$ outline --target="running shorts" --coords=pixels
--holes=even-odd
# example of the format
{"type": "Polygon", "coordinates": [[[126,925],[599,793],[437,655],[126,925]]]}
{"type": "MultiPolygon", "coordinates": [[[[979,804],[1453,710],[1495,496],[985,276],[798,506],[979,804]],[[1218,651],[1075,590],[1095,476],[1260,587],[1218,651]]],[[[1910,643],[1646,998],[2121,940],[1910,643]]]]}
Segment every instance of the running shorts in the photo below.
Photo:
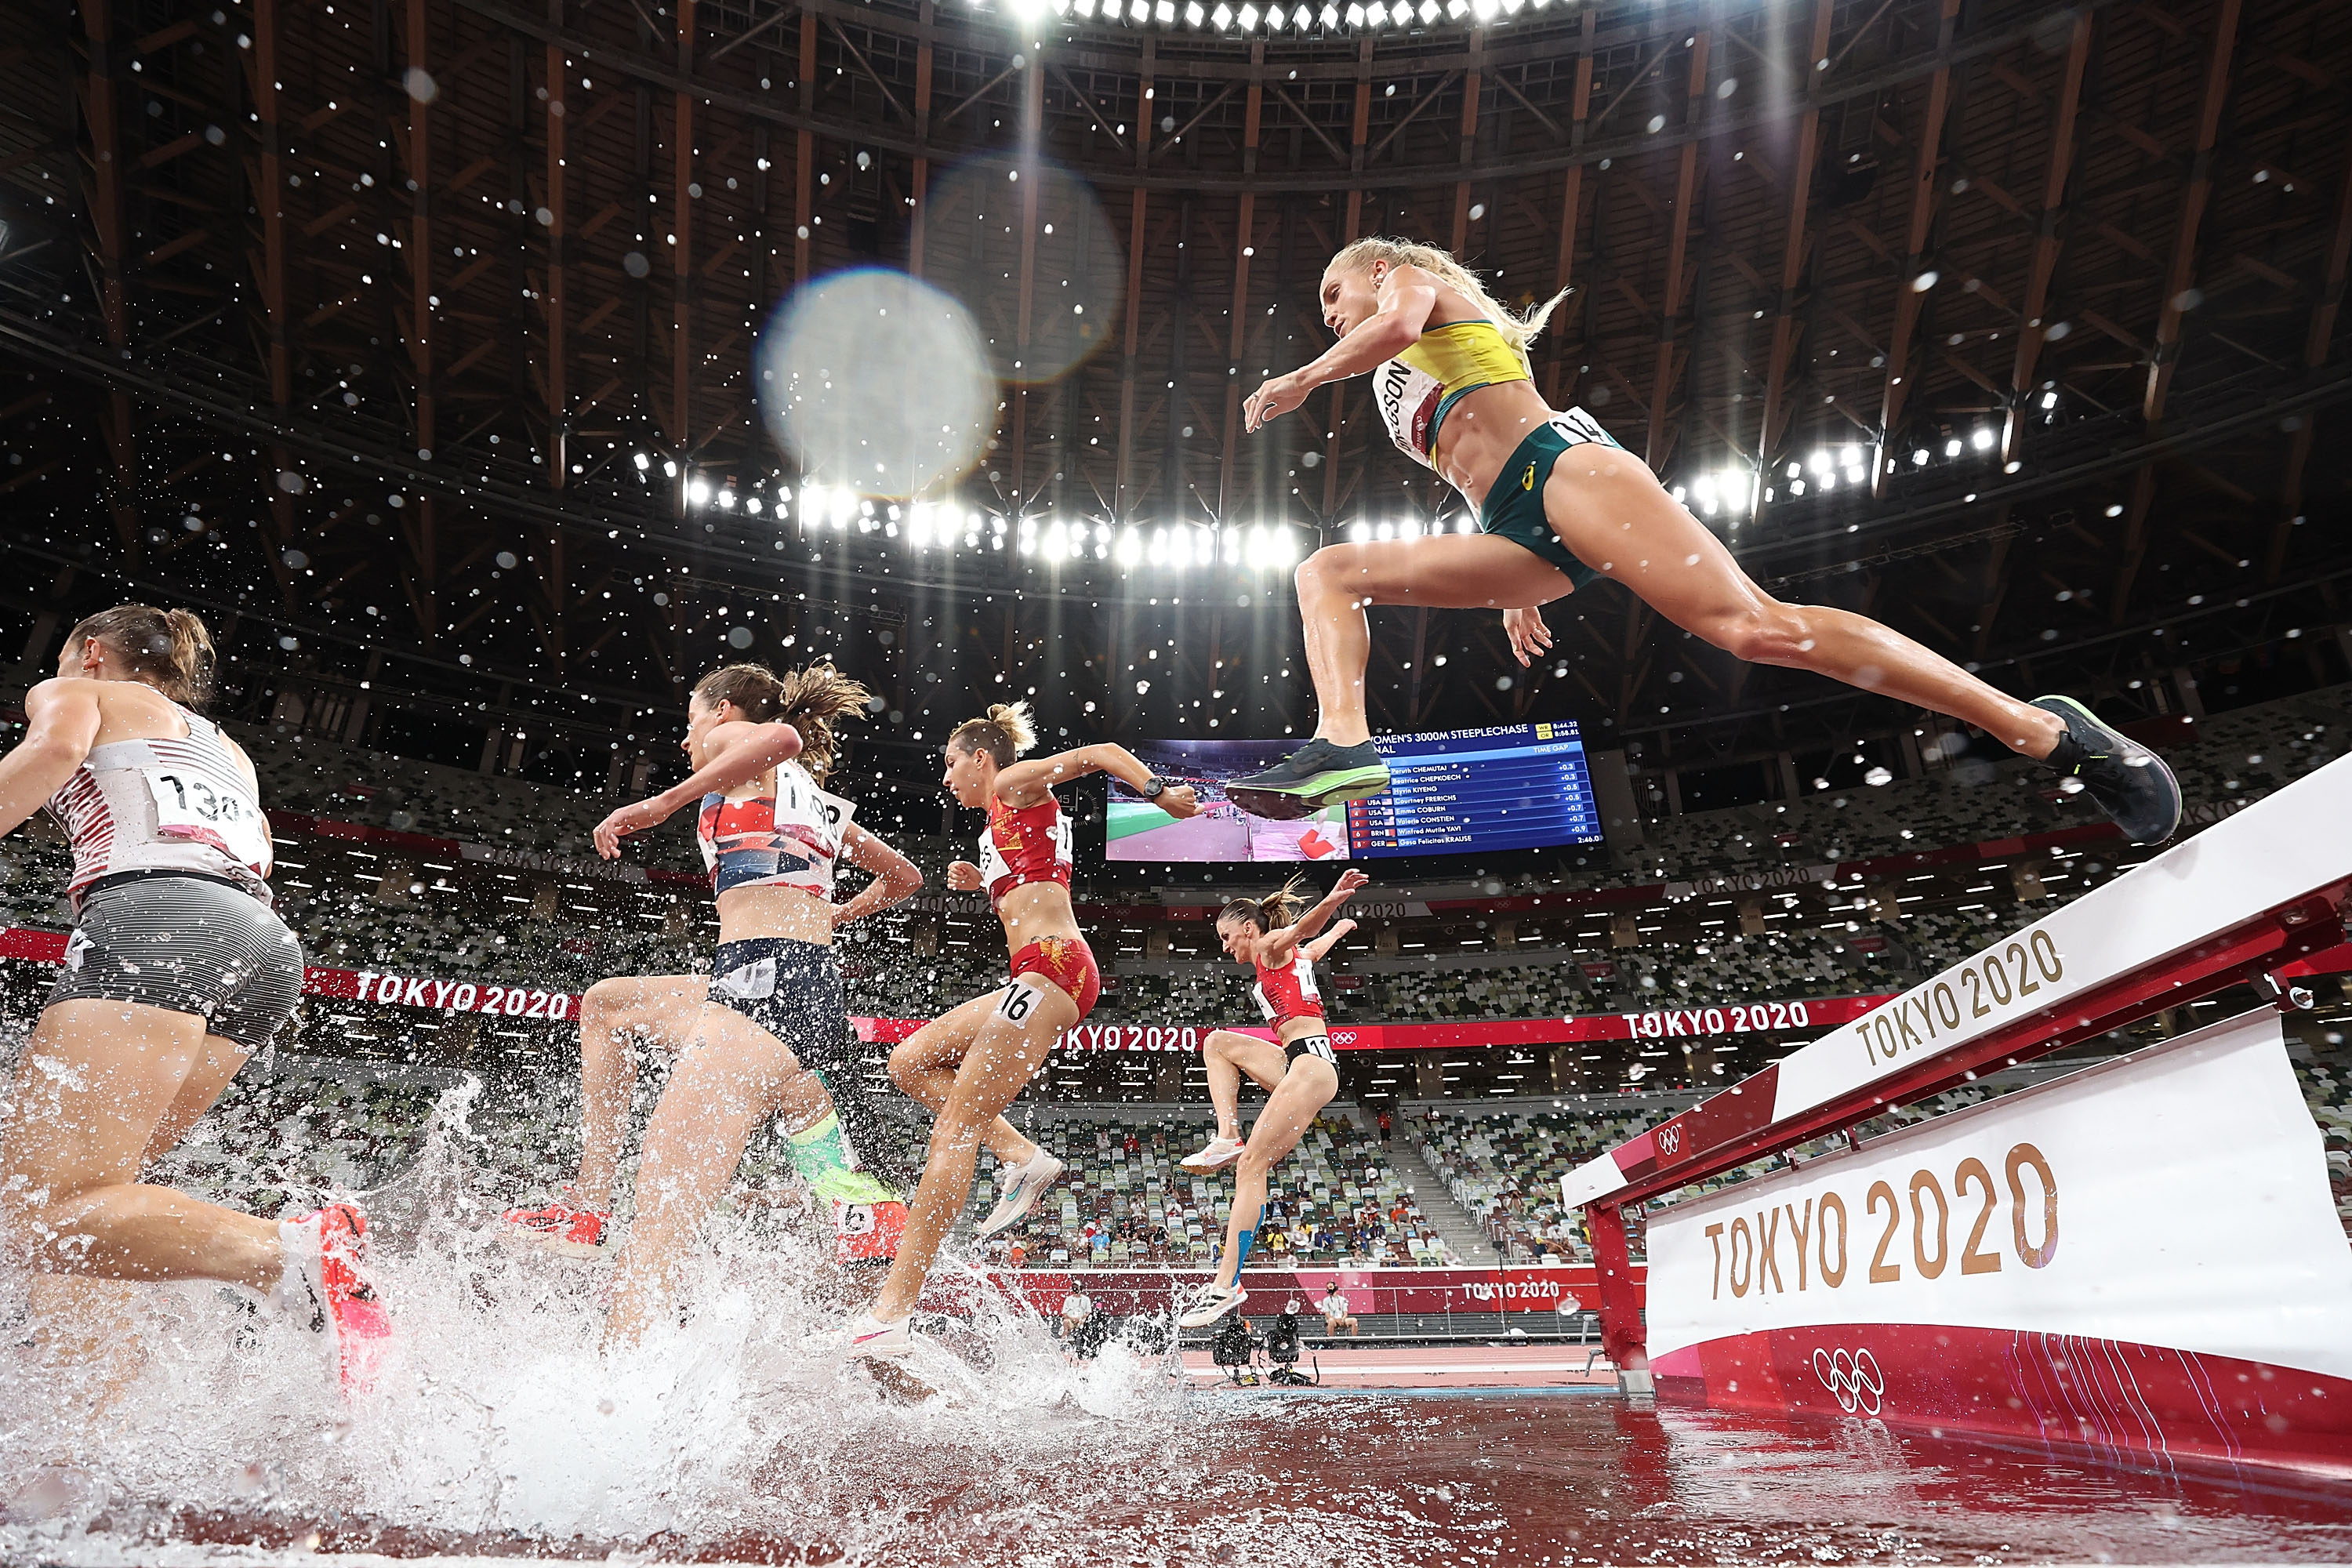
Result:
{"type": "Polygon", "coordinates": [[[855,1037],[847,1020],[845,994],[835,954],[832,947],[785,938],[755,938],[719,944],[714,953],[709,1000],[738,1013],[794,1052],[805,1068],[831,1074],[847,1069],[855,1060],[855,1037]]]}
{"type": "Polygon", "coordinates": [[[293,1014],[301,994],[305,964],[298,938],[268,906],[232,882],[198,874],[125,872],[98,879],[85,889],[61,970],[44,1006],[83,998],[123,1002],[198,1016],[206,1021],[206,1034],[228,1038],[249,1055],[267,1045],[293,1014]]]}
{"type": "Polygon", "coordinates": [[[1480,531],[1517,542],[1565,574],[1576,588],[1583,588],[1601,574],[1577,558],[1553,531],[1545,511],[1543,496],[1546,483],[1559,457],[1576,445],[1593,443],[1620,447],[1599,424],[1580,409],[1572,409],[1531,430],[1515,450],[1487,494],[1480,514],[1480,531]]]}
{"type": "Polygon", "coordinates": [[[1082,1022],[1091,1013],[1099,997],[1102,984],[1099,969],[1087,943],[1078,937],[1045,937],[1024,946],[1013,957],[1010,974],[1016,981],[1024,974],[1036,974],[1059,988],[1076,1003],[1079,1011],[1075,1022],[1082,1022]]]}
{"type": "Polygon", "coordinates": [[[1336,1067],[1336,1056],[1327,1033],[1319,1030],[1295,1037],[1285,1045],[1286,1059],[1298,1056],[1311,1056],[1331,1063],[1336,1067]]]}

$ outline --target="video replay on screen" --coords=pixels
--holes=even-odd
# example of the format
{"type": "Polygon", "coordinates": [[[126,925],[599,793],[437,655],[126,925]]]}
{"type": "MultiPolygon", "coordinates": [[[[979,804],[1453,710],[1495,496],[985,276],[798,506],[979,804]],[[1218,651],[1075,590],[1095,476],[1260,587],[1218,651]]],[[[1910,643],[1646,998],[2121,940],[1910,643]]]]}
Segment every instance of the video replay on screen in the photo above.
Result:
{"type": "Polygon", "coordinates": [[[1180,822],[1117,781],[1111,781],[1106,821],[1106,858],[1111,861],[1218,863],[1325,861],[1506,850],[1599,842],[1602,834],[1578,725],[1570,721],[1374,737],[1392,776],[1390,791],[1377,797],[1330,807],[1298,821],[1276,821],[1246,813],[1225,798],[1225,782],[1271,766],[1299,743],[1295,738],[1262,741],[1150,741],[1130,743],[1130,749],[1165,781],[1194,785],[1206,808],[1196,817],[1180,822]]]}

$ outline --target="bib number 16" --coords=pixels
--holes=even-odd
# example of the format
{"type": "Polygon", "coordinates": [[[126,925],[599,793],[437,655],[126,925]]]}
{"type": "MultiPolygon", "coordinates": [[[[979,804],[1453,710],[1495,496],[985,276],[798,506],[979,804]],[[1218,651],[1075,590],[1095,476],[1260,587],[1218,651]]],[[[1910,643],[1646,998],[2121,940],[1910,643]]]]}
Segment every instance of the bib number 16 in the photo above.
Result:
{"type": "Polygon", "coordinates": [[[996,1016],[1017,1025],[1024,1022],[1034,1009],[1038,994],[1035,989],[1015,981],[1007,986],[995,1011],[996,1016]]]}

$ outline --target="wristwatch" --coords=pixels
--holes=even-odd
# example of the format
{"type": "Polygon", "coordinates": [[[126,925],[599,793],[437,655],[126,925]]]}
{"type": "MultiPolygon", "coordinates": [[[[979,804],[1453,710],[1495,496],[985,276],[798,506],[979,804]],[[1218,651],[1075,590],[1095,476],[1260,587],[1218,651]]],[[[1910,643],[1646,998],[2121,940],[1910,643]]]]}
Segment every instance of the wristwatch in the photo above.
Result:
{"type": "Polygon", "coordinates": [[[1167,787],[1163,781],[1156,776],[1149,777],[1139,792],[1146,800],[1156,800],[1164,793],[1167,787]]]}

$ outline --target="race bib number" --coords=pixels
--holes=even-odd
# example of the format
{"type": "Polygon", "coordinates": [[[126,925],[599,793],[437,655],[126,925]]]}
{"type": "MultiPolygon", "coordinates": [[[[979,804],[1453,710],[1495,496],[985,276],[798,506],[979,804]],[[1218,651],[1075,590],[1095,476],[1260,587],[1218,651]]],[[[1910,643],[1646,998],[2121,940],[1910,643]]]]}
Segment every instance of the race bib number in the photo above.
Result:
{"type": "Polygon", "coordinates": [[[257,805],[241,794],[224,790],[192,770],[162,767],[144,770],[142,775],[154,805],[159,836],[207,843],[258,873],[267,871],[274,857],[267,819],[257,805]]]}
{"type": "Polygon", "coordinates": [[[1327,1034],[1318,1033],[1299,1037],[1290,1043],[1291,1049],[1336,1064],[1336,1056],[1327,1034]]]}
{"type": "Polygon", "coordinates": [[[1016,980],[1006,987],[994,1012],[996,1016],[1016,1025],[1024,1024],[1034,1009],[1038,994],[1037,989],[1016,980]]]}

